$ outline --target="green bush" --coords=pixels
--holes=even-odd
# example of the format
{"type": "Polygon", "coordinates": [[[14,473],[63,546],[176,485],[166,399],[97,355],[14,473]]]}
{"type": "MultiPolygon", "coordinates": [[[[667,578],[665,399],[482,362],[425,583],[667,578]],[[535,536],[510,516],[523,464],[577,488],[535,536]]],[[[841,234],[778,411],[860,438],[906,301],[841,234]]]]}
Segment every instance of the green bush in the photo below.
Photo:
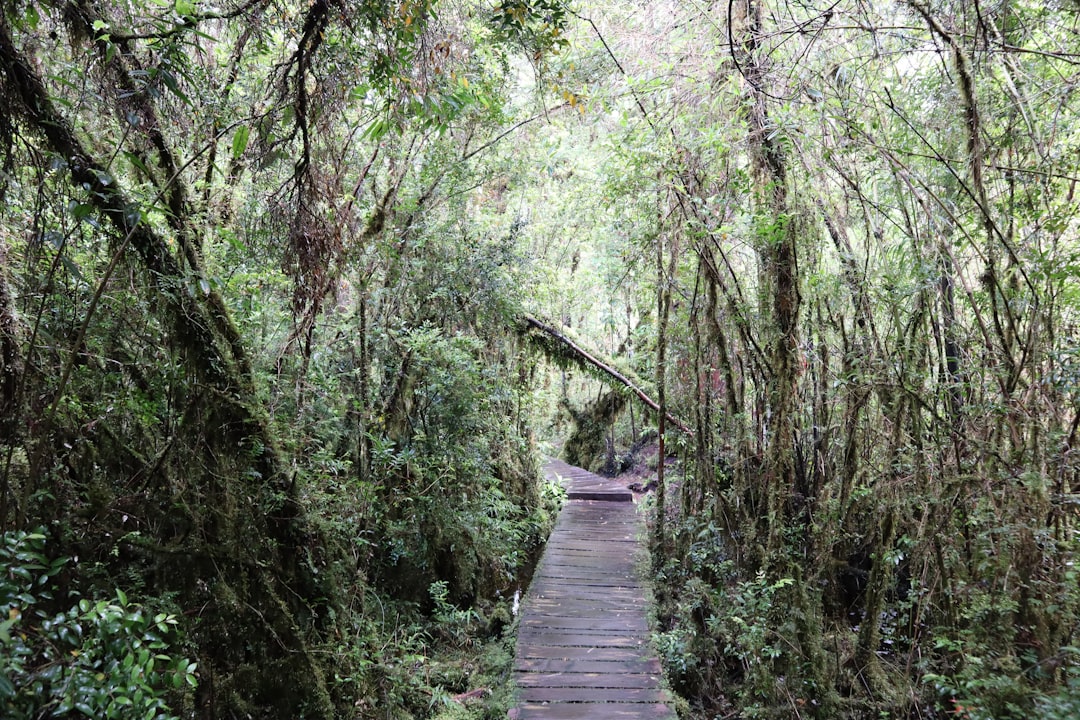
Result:
{"type": "Polygon", "coordinates": [[[1080,717],[1080,678],[1074,677],[1055,695],[1040,699],[1036,705],[1036,716],[1044,720],[1067,720],[1080,717]]]}
{"type": "Polygon", "coordinates": [[[169,688],[177,690],[195,686],[195,663],[167,656],[167,639],[177,621],[173,615],[149,614],[139,605],[130,602],[120,589],[112,601],[82,599],[65,611],[55,612],[55,577],[68,562],[68,558],[48,559],[45,553],[45,535],[41,530],[32,533],[12,532],[4,535],[0,544],[0,674],[0,715],[9,720],[81,716],[122,720],[169,720],[173,717],[163,697],[169,688]]]}

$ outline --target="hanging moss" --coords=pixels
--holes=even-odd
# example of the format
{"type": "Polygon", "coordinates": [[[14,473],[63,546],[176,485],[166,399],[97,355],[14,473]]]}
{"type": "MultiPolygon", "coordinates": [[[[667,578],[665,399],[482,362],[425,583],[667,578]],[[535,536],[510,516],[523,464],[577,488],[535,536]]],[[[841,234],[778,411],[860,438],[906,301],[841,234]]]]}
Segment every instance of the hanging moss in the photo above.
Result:
{"type": "Polygon", "coordinates": [[[582,411],[575,411],[565,399],[562,404],[570,413],[574,420],[574,428],[563,447],[563,456],[568,463],[595,472],[604,471],[611,472],[606,439],[610,428],[627,405],[627,395],[619,390],[609,390],[582,411]]]}

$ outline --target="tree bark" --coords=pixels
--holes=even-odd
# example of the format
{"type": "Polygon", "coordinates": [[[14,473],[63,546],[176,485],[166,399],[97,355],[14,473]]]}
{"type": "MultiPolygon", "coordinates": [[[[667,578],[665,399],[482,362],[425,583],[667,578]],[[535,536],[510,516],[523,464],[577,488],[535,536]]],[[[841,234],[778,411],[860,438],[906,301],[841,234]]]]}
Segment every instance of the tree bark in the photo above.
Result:
{"type": "Polygon", "coordinates": [[[763,34],[761,3],[754,0],[747,0],[745,7],[745,30],[739,43],[733,42],[733,51],[747,83],[752,104],[749,110],[749,141],[762,211],[758,221],[767,223],[761,230],[762,254],[766,278],[770,286],[773,329],[769,360],[772,375],[768,380],[772,432],[766,450],[766,472],[767,544],[770,551],[778,549],[786,514],[796,487],[794,454],[795,442],[795,404],[798,376],[798,321],[801,299],[800,295],[794,215],[788,199],[787,159],[780,138],[771,129],[766,88],[768,68],[761,54],[761,41],[763,34]]]}
{"type": "Polygon", "coordinates": [[[667,511],[666,502],[666,484],[665,480],[666,458],[665,437],[666,431],[667,331],[670,313],[671,299],[670,285],[673,279],[664,272],[664,252],[663,231],[657,234],[656,247],[657,292],[657,325],[656,374],[658,414],[657,488],[655,495],[655,514],[653,552],[652,559],[654,569],[662,569],[666,556],[665,528],[667,511]]]}

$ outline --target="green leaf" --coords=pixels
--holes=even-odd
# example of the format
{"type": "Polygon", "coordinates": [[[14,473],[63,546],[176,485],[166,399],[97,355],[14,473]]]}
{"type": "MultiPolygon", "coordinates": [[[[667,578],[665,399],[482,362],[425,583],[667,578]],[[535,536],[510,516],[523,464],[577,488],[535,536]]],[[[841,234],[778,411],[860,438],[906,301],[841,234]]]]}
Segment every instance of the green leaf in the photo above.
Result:
{"type": "MultiPolygon", "coordinates": [[[[126,151],[124,153],[125,158],[136,168],[146,175],[150,175],[149,169],[141,158],[137,154],[126,151]]],[[[136,123],[130,123],[134,126],[137,126],[136,123]]]]}
{"type": "Polygon", "coordinates": [[[77,219],[81,219],[89,216],[94,210],[93,206],[88,204],[82,203],[76,204],[74,203],[68,206],[69,212],[77,219]]]}
{"type": "Polygon", "coordinates": [[[192,105],[190,98],[181,90],[176,77],[171,71],[165,68],[159,68],[159,75],[164,85],[183,102],[188,105],[192,105]]]}
{"type": "Polygon", "coordinates": [[[65,243],[65,239],[64,235],[54,230],[47,230],[42,234],[42,239],[52,245],[55,249],[60,250],[65,243]]]}
{"type": "Polygon", "coordinates": [[[366,128],[362,136],[364,140],[372,141],[376,141],[385,136],[390,129],[390,124],[388,120],[384,118],[379,118],[366,128]]]}
{"type": "Polygon", "coordinates": [[[232,155],[235,161],[242,156],[248,145],[250,129],[248,125],[240,125],[234,134],[232,141],[232,155]]]}
{"type": "Polygon", "coordinates": [[[85,282],[85,279],[79,267],[71,260],[65,256],[61,255],[59,259],[61,263],[71,276],[77,280],[85,282]]]}
{"type": "MultiPolygon", "coordinates": [[[[10,630],[18,621],[18,616],[9,619],[1,623],[0,624],[0,643],[6,644],[11,641],[10,630]]],[[[4,676],[0,675],[0,679],[4,676]]]]}

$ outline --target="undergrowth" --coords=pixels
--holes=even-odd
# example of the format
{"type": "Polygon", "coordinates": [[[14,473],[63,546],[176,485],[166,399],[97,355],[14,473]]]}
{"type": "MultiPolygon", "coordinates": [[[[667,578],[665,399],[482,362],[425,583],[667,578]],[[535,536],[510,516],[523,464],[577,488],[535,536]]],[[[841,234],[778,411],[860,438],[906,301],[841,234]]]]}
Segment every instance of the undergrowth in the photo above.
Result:
{"type": "MultiPolygon", "coordinates": [[[[1060,636],[1073,641],[1051,649],[1038,644],[1035,628],[1024,623],[1025,611],[1012,595],[997,590],[990,581],[954,582],[948,602],[928,600],[933,589],[897,580],[878,619],[880,639],[875,651],[876,666],[858,664],[860,628],[865,622],[860,595],[852,612],[840,615],[823,601],[832,579],[821,574],[809,581],[800,580],[797,565],[789,572],[742,567],[736,560],[735,541],[714,521],[702,516],[671,515],[666,538],[674,547],[656,576],[658,629],[653,638],[671,687],[687,701],[687,717],[703,720],[719,718],[797,718],[1018,720],[1036,717],[1057,720],[1080,717],[1080,651],[1075,642],[1079,595],[1072,570],[1059,579],[1029,579],[1022,595],[1059,623],[1072,623],[1059,630],[1060,636]],[[812,663],[804,637],[808,623],[819,629],[818,663],[812,663]]],[[[901,541],[886,560],[902,562],[911,545],[901,541]]]]}
{"type": "Polygon", "coordinates": [[[333,657],[335,693],[352,708],[352,717],[448,720],[493,720],[504,717],[513,700],[512,674],[513,634],[512,598],[502,598],[472,607],[459,607],[448,600],[446,581],[437,581],[430,586],[431,611],[424,611],[419,604],[394,600],[370,591],[365,602],[369,612],[353,614],[347,632],[323,650],[333,657]]]}

